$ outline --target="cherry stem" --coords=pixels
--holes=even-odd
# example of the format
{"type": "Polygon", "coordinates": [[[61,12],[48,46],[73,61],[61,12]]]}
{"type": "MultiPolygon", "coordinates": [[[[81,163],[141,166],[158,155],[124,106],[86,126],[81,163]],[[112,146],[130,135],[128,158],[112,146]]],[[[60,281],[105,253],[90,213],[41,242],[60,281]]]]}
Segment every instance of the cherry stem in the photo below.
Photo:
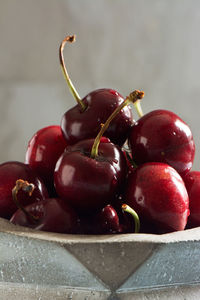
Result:
{"type": "Polygon", "coordinates": [[[127,150],[126,152],[125,150],[127,158],[132,166],[135,168],[137,168],[138,167],[136,163],[134,161],[127,150]]]}
{"type": "Polygon", "coordinates": [[[72,82],[69,76],[65,65],[63,52],[64,50],[65,45],[67,42],[71,43],[75,42],[76,35],[72,35],[70,36],[66,36],[64,40],[62,42],[59,49],[59,57],[61,66],[64,76],[65,79],[67,83],[70,90],[70,91],[77,102],[80,106],[82,111],[83,111],[86,109],[86,105],[84,103],[81,99],[72,82]]]}
{"type": "Polygon", "coordinates": [[[91,158],[96,158],[98,155],[98,149],[100,142],[102,136],[109,126],[110,123],[114,118],[123,108],[131,103],[135,104],[134,103],[139,100],[137,99],[141,99],[144,97],[144,93],[143,91],[135,90],[128,96],[126,98],[114,111],[109,117],[107,120],[102,126],[93,144],[91,152],[91,158]]]}
{"type": "Polygon", "coordinates": [[[122,204],[122,209],[123,211],[128,213],[132,215],[134,219],[135,225],[135,233],[139,233],[140,229],[140,222],[139,217],[135,210],[134,210],[129,206],[126,204],[122,204]]]}
{"type": "Polygon", "coordinates": [[[27,193],[28,193],[29,196],[31,196],[35,188],[34,184],[32,184],[28,182],[21,179],[20,179],[16,181],[16,185],[15,186],[12,190],[12,194],[13,200],[18,208],[22,210],[26,216],[31,218],[34,222],[38,220],[38,218],[37,217],[33,215],[28,212],[27,211],[19,202],[17,198],[17,195],[20,190],[22,190],[27,193]]]}
{"type": "Polygon", "coordinates": [[[141,102],[142,101],[138,100],[134,103],[134,106],[137,112],[139,117],[142,117],[143,116],[143,112],[141,106],[141,102]]]}

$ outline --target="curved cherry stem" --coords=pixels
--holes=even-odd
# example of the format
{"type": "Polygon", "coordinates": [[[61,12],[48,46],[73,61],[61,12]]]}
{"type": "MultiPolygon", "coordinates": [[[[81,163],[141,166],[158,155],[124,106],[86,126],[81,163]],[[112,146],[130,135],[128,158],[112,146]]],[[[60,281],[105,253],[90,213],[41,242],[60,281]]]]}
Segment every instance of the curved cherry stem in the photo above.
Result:
{"type": "Polygon", "coordinates": [[[135,210],[134,211],[131,207],[126,204],[122,204],[122,207],[121,207],[123,211],[128,213],[132,215],[134,219],[135,225],[135,233],[139,233],[140,229],[140,222],[139,217],[135,210]]]}
{"type": "Polygon", "coordinates": [[[93,144],[91,152],[91,158],[96,158],[98,155],[98,149],[100,142],[102,136],[109,126],[110,123],[114,118],[123,108],[131,103],[135,104],[134,103],[139,100],[137,99],[141,99],[144,97],[144,93],[143,91],[135,90],[128,96],[126,98],[114,111],[107,120],[102,126],[93,144]]]}
{"type": "Polygon", "coordinates": [[[59,49],[59,56],[60,62],[64,77],[67,83],[70,90],[70,91],[77,102],[80,106],[82,111],[83,111],[86,109],[86,105],[84,103],[81,99],[72,82],[69,76],[65,65],[63,52],[64,50],[65,45],[67,42],[71,43],[75,42],[75,35],[70,35],[72,36],[66,36],[64,40],[62,42],[59,49]]]}
{"type": "Polygon", "coordinates": [[[143,112],[141,106],[141,102],[142,101],[138,100],[134,103],[134,106],[137,112],[139,117],[142,117],[143,116],[143,112]]]}
{"type": "Polygon", "coordinates": [[[27,193],[28,193],[29,196],[31,196],[35,188],[34,184],[32,184],[28,182],[21,179],[20,179],[16,181],[16,185],[15,186],[12,190],[12,194],[13,200],[18,208],[22,210],[27,217],[31,218],[32,221],[36,222],[38,219],[39,218],[35,216],[26,211],[26,210],[19,202],[17,198],[17,195],[20,190],[22,190],[27,193]]]}

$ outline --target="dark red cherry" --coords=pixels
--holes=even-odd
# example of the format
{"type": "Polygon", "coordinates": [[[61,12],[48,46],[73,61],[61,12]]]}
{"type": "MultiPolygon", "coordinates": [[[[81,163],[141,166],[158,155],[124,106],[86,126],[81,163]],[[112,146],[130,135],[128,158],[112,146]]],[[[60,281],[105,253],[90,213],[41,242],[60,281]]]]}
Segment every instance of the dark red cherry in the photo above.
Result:
{"type": "Polygon", "coordinates": [[[97,232],[101,234],[122,233],[133,232],[138,233],[140,229],[140,223],[139,218],[136,212],[126,204],[122,204],[121,208],[123,217],[120,218],[119,215],[120,215],[113,206],[110,205],[106,205],[95,218],[95,222],[94,227],[98,228],[97,229],[97,232]],[[130,220],[127,216],[128,214],[131,219],[131,222],[130,220]]]}
{"type": "Polygon", "coordinates": [[[25,162],[37,173],[44,182],[49,190],[49,195],[54,194],[54,181],[53,176],[56,163],[58,159],[63,152],[67,144],[62,134],[60,126],[56,125],[52,125],[41,129],[35,133],[29,142],[26,154],[25,162]]]}
{"type": "MultiPolygon", "coordinates": [[[[124,100],[124,99],[120,94],[113,90],[109,89],[100,89],[90,93],[82,100],[85,104],[87,108],[82,112],[78,104],[69,110],[63,115],[61,123],[62,132],[65,137],[68,144],[74,144],[79,141],[90,138],[95,138],[101,127],[101,124],[104,123],[109,116],[124,100]]],[[[127,138],[131,127],[133,123],[133,120],[130,107],[126,107],[112,123],[108,130],[105,133],[105,137],[106,136],[114,143],[122,146],[127,138]]]]}
{"type": "Polygon", "coordinates": [[[55,170],[54,179],[56,191],[60,197],[64,199],[74,207],[80,211],[93,211],[101,208],[115,198],[116,193],[118,192],[123,184],[125,178],[127,165],[126,166],[126,161],[120,148],[109,141],[100,143],[98,149],[98,154],[95,158],[91,157],[91,153],[94,142],[94,139],[88,139],[80,142],[72,146],[68,146],[57,162],[55,170]]]}
{"type": "Polygon", "coordinates": [[[126,99],[111,115],[102,127],[96,138],[82,141],[72,146],[68,146],[57,162],[55,170],[54,179],[55,187],[57,192],[60,197],[65,199],[74,207],[79,210],[93,211],[97,209],[103,208],[104,205],[109,204],[112,200],[116,198],[116,194],[119,193],[126,177],[127,169],[126,160],[122,151],[119,147],[107,141],[103,137],[103,142],[101,142],[104,133],[114,118],[123,107],[140,99],[144,96],[144,93],[139,91],[133,91],[126,99]]]}
{"type": "Polygon", "coordinates": [[[188,226],[191,227],[196,227],[200,226],[200,172],[198,171],[190,171],[184,178],[185,185],[188,192],[189,198],[190,215],[188,219],[188,226]]]}
{"type": "Polygon", "coordinates": [[[179,172],[183,177],[191,168],[193,163],[195,151],[195,146],[192,134],[189,126],[174,113],[166,110],[155,110],[148,113],[138,120],[133,126],[130,133],[129,142],[134,160],[138,165],[147,162],[161,162],[169,164],[179,172]]]}
{"type": "Polygon", "coordinates": [[[167,164],[154,162],[150,163],[146,163],[140,166],[129,176],[126,193],[126,203],[132,207],[138,214],[142,225],[143,221],[151,227],[151,224],[156,225],[159,232],[166,232],[182,230],[186,227],[189,211],[189,200],[187,191],[183,180],[176,170],[167,164]]]}
{"type": "Polygon", "coordinates": [[[109,204],[105,206],[96,217],[95,220],[97,231],[97,232],[102,234],[121,233],[123,230],[121,225],[120,224],[118,215],[116,210],[109,204]]]}
{"type": "Polygon", "coordinates": [[[26,187],[31,194],[35,186],[25,181],[19,180],[14,187],[12,193],[13,191],[14,202],[18,204],[19,208],[13,215],[9,221],[14,224],[32,228],[39,230],[60,233],[75,233],[77,229],[78,225],[78,217],[74,210],[62,200],[58,198],[47,198],[42,201],[37,201],[32,203],[25,207],[24,207],[18,202],[17,195],[20,188],[25,191],[26,187]]]}
{"type": "Polygon", "coordinates": [[[28,213],[35,217],[35,222],[29,215],[29,217],[19,208],[13,215],[9,221],[14,224],[27,227],[38,230],[59,233],[76,233],[78,225],[78,217],[74,210],[64,201],[58,198],[48,198],[43,201],[35,202],[25,207],[28,213]]]}
{"type": "Polygon", "coordinates": [[[10,161],[4,163],[0,165],[0,191],[1,189],[0,198],[0,217],[7,218],[9,219],[12,215],[17,209],[17,207],[12,198],[12,190],[15,185],[17,180],[21,179],[32,182],[35,186],[35,189],[31,197],[27,198],[27,196],[24,192],[20,192],[18,197],[21,204],[25,206],[26,205],[33,202],[42,200],[48,197],[48,193],[46,188],[43,182],[38,177],[34,171],[27,165],[23,163],[16,161],[10,161]]]}
{"type": "Polygon", "coordinates": [[[123,233],[123,229],[119,222],[119,219],[117,211],[112,206],[108,204],[103,208],[94,213],[87,214],[87,212],[78,216],[80,216],[80,220],[78,233],[81,234],[91,234],[95,235],[100,234],[123,233]]]}
{"type": "MultiPolygon", "coordinates": [[[[67,83],[72,94],[78,103],[63,115],[61,122],[61,126],[63,134],[65,137],[68,144],[71,145],[76,143],[81,140],[92,138],[95,138],[101,127],[102,123],[104,123],[115,109],[125,100],[119,93],[112,89],[98,89],[90,93],[81,99],[74,87],[69,77],[64,63],[63,50],[66,42],[72,42],[75,40],[75,36],[67,36],[63,41],[60,47],[60,60],[62,69],[67,83]]],[[[126,106],[111,123],[105,134],[112,142],[119,145],[123,145],[128,136],[130,129],[133,124],[133,119],[131,107],[126,106]]]]}

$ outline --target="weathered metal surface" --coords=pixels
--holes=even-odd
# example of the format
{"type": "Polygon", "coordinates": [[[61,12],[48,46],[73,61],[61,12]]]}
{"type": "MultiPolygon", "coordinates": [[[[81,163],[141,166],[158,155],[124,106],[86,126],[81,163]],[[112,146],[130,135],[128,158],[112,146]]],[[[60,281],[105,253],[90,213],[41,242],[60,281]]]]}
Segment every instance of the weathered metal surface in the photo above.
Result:
{"type": "Polygon", "coordinates": [[[71,299],[75,300],[102,299],[145,299],[195,299],[200,292],[200,228],[162,235],[142,234],[133,234],[94,236],[71,235],[48,233],[31,230],[11,224],[7,220],[0,219],[0,294],[5,300],[10,299],[71,299]]]}

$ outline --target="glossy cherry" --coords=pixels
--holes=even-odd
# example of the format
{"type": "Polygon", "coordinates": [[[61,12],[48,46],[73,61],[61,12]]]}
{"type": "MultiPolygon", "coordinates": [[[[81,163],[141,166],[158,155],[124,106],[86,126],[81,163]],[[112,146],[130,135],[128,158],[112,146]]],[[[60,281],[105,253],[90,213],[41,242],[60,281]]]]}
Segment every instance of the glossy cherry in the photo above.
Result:
{"type": "Polygon", "coordinates": [[[94,139],[88,139],[80,142],[72,146],[68,146],[65,151],[61,156],[56,165],[54,179],[56,191],[59,196],[64,199],[74,207],[80,211],[92,211],[100,208],[111,201],[119,190],[122,185],[123,184],[126,172],[126,162],[122,152],[119,147],[115,145],[108,140],[100,143],[97,157],[93,158],[91,156],[91,150],[94,143],[94,139]]]}
{"type": "Polygon", "coordinates": [[[96,227],[97,232],[101,234],[122,233],[123,231],[123,227],[121,226],[117,212],[114,208],[114,207],[109,204],[105,206],[95,218],[96,227]]]}
{"type": "MultiPolygon", "coordinates": [[[[10,220],[11,223],[31,228],[38,230],[45,231],[60,233],[76,233],[78,226],[79,218],[75,211],[64,201],[58,198],[46,198],[45,200],[37,202],[32,203],[25,207],[20,206],[18,210],[14,213],[10,220]]],[[[25,190],[25,188],[29,188],[30,184],[28,182],[22,181],[22,183],[17,182],[16,186],[13,190],[13,196],[17,203],[17,194],[19,189],[25,190]]]]}
{"type": "Polygon", "coordinates": [[[101,234],[122,233],[123,229],[120,223],[119,224],[119,219],[118,214],[114,207],[109,204],[106,206],[94,213],[86,214],[88,213],[81,214],[79,215],[80,219],[80,221],[78,231],[79,234],[90,234],[94,235],[101,234]]]}
{"type": "Polygon", "coordinates": [[[106,205],[100,212],[96,217],[95,220],[96,226],[98,230],[96,231],[100,233],[100,234],[123,233],[131,232],[138,233],[140,230],[140,221],[138,216],[136,212],[130,207],[126,204],[122,204],[120,210],[122,210],[122,216],[113,206],[109,205],[106,205]],[[130,219],[128,217],[129,215],[130,219]]]}
{"type": "MultiPolygon", "coordinates": [[[[104,123],[111,114],[124,100],[124,99],[119,93],[112,89],[98,89],[90,93],[81,99],[74,87],[67,72],[64,62],[63,52],[66,42],[75,42],[75,36],[67,36],[60,45],[60,61],[64,76],[71,92],[78,104],[66,111],[62,118],[61,123],[62,132],[66,139],[68,144],[71,145],[85,139],[95,138],[99,131],[102,123],[104,123]]],[[[119,145],[123,145],[128,136],[130,129],[133,124],[133,119],[131,107],[127,106],[119,113],[110,125],[105,134],[112,142],[119,145]]]]}
{"type": "Polygon", "coordinates": [[[179,172],[183,176],[190,171],[193,163],[195,152],[195,145],[191,131],[188,125],[179,117],[171,111],[163,110],[155,110],[148,113],[138,120],[133,126],[130,133],[129,142],[134,160],[138,165],[147,162],[161,162],[169,164],[179,172]]]}
{"type": "Polygon", "coordinates": [[[10,161],[4,163],[0,165],[0,191],[1,189],[0,198],[0,217],[7,218],[9,219],[12,215],[17,209],[17,207],[12,199],[12,190],[17,180],[20,179],[26,180],[31,182],[35,185],[35,189],[31,197],[27,199],[27,195],[21,190],[18,197],[20,203],[25,206],[26,205],[33,202],[42,200],[48,197],[48,193],[46,188],[43,182],[38,177],[36,173],[27,165],[23,163],[16,161],[10,161]]]}
{"type": "Polygon", "coordinates": [[[187,191],[183,180],[176,170],[167,164],[154,162],[150,163],[146,163],[138,167],[130,176],[127,183],[126,202],[129,205],[138,213],[141,223],[149,224],[151,228],[153,224],[157,227],[157,231],[162,232],[166,232],[184,230],[185,226],[186,226],[189,213],[189,200],[187,191]]]}
{"type": "Polygon", "coordinates": [[[40,177],[43,180],[47,187],[50,195],[54,194],[54,171],[56,163],[58,159],[63,152],[67,145],[66,141],[63,136],[60,126],[56,125],[52,125],[41,129],[35,133],[31,139],[28,144],[28,148],[27,148],[25,161],[40,177]]]}
{"type": "Polygon", "coordinates": [[[95,140],[91,139],[82,141],[72,146],[68,146],[65,151],[61,156],[56,165],[54,177],[55,188],[59,196],[67,201],[78,210],[92,211],[101,208],[105,205],[110,203],[116,196],[123,184],[126,177],[127,167],[126,160],[121,149],[112,143],[108,139],[102,138],[102,136],[114,118],[123,107],[142,98],[145,93],[138,91],[134,91],[110,116],[101,129],[95,140]]]}
{"type": "Polygon", "coordinates": [[[200,172],[198,171],[190,171],[184,178],[185,185],[188,192],[189,198],[190,215],[188,219],[188,227],[196,227],[200,226],[200,172]]]}
{"type": "Polygon", "coordinates": [[[132,233],[138,233],[140,229],[140,221],[138,216],[136,212],[126,204],[121,205],[119,210],[116,210],[112,205],[108,204],[95,214],[85,215],[81,215],[80,220],[80,229],[79,233],[84,234],[107,234],[132,233]]]}

